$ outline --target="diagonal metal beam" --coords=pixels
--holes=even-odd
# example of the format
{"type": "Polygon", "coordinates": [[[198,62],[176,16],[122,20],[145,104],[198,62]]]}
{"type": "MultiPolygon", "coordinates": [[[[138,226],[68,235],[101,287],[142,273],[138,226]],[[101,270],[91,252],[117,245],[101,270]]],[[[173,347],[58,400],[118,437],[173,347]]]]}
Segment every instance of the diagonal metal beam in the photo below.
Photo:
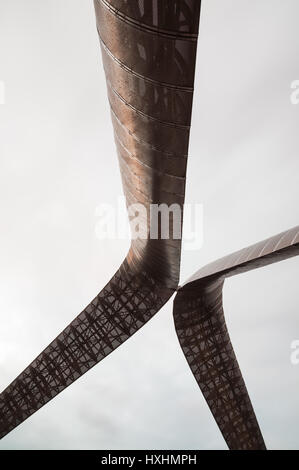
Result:
{"type": "Polygon", "coordinates": [[[231,342],[224,317],[222,295],[225,278],[299,255],[299,225],[287,231],[220,259],[204,267],[195,273],[179,290],[175,298],[173,311],[176,331],[182,349],[193,374],[230,449],[265,449],[264,441],[231,342]]]}

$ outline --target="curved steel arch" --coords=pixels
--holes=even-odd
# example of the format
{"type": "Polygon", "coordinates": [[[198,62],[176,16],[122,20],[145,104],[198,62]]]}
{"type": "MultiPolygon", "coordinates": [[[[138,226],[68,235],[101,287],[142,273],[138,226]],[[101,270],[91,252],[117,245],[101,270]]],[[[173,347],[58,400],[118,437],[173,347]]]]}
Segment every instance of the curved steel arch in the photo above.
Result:
{"type": "Polygon", "coordinates": [[[223,435],[230,449],[265,449],[265,444],[233,348],[226,325],[223,308],[222,295],[225,278],[299,255],[299,225],[294,228],[220,259],[204,267],[198,271],[179,289],[174,301],[173,311],[176,331],[183,352],[194,376],[223,435]]]}
{"type": "MultiPolygon", "coordinates": [[[[95,10],[108,88],[108,92],[122,178],[127,204],[142,203],[148,210],[151,203],[178,204],[182,210],[184,202],[186,170],[192,102],[198,28],[201,2],[197,0],[145,0],[115,1],[95,0],[95,10]]],[[[178,285],[181,247],[181,241],[171,236],[169,240],[136,239],[132,241],[128,255],[112,279],[87,307],[64,330],[0,395],[0,437],[3,437],[115,349],[146,323],[174,293],[178,285]]],[[[150,227],[150,221],[146,220],[143,228],[148,234],[150,227]]]]}

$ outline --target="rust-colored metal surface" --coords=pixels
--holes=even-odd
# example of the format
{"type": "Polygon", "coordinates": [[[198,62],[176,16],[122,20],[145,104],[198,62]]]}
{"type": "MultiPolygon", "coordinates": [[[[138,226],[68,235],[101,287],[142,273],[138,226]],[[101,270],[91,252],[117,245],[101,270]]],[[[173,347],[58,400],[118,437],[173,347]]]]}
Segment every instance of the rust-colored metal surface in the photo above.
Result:
{"type": "Polygon", "coordinates": [[[223,287],[225,278],[283,260],[299,254],[299,225],[290,230],[232,254],[208,265],[201,269],[185,284],[179,289],[174,302],[174,318],[176,330],[180,344],[193,374],[230,449],[265,449],[264,441],[231,343],[224,316],[222,298],[223,287]]]}
{"type": "MultiPolygon", "coordinates": [[[[127,204],[142,203],[148,211],[150,204],[178,204],[182,210],[184,201],[186,168],[188,149],[198,28],[201,0],[138,0],[119,1],[95,0],[95,9],[116,142],[124,190],[127,204]]],[[[169,239],[138,238],[132,241],[128,255],[118,271],[106,286],[84,310],[0,395],[0,437],[4,436],[86,372],[131,336],[151,318],[174,293],[178,285],[180,261],[181,241],[170,234],[169,239]]],[[[150,218],[144,220],[142,230],[149,234],[150,218]]]]}
{"type": "MultiPolygon", "coordinates": [[[[132,239],[129,253],[114,276],[89,305],[64,330],[0,395],[0,437],[3,437],[123,343],[156,314],[177,289],[174,305],[174,317],[177,334],[185,356],[224,437],[230,449],[265,449],[265,445],[230,339],[225,322],[222,301],[224,278],[297,255],[299,251],[299,226],[293,229],[212,263],[198,271],[185,285],[178,289],[181,248],[181,239],[171,231],[168,238],[163,239],[163,218],[158,221],[156,239],[150,236],[153,219],[142,216],[140,231],[143,236],[132,239]]],[[[128,208],[133,204],[141,204],[149,216],[153,204],[177,205],[182,216],[185,192],[185,183],[200,7],[201,0],[95,0],[96,23],[99,34],[120,169],[128,208]]]]}

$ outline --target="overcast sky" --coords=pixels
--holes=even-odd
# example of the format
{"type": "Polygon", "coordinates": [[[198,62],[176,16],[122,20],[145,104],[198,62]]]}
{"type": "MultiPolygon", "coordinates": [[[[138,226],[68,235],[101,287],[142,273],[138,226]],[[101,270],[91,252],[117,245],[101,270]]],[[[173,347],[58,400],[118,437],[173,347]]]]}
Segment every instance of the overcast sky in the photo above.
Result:
{"type": "MultiPolygon", "coordinates": [[[[0,104],[0,316],[0,388],[5,388],[68,323],[89,303],[116,271],[127,251],[129,240],[97,240],[95,208],[101,203],[115,203],[122,193],[120,175],[115,150],[92,0],[0,0],[0,82],[5,83],[5,104],[0,104]]],[[[299,105],[290,104],[291,83],[299,78],[298,0],[203,0],[187,180],[186,202],[204,204],[204,245],[199,251],[182,251],[181,282],[207,262],[298,224],[298,197],[299,105]]],[[[171,300],[148,324],[122,346],[1,441],[0,449],[225,449],[226,445],[213,419],[180,349],[173,325],[171,300]]],[[[235,277],[226,282],[224,296],[226,316],[235,348],[268,448],[299,448],[299,365],[291,365],[291,341],[299,339],[298,258],[293,259],[235,277]]]]}

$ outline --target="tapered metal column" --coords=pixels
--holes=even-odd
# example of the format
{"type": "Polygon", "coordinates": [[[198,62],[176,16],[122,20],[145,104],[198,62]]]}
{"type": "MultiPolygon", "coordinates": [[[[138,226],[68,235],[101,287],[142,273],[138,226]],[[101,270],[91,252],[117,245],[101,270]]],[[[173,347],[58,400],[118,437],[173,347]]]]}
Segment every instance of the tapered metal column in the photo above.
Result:
{"type": "MultiPolygon", "coordinates": [[[[197,39],[201,0],[121,0],[95,0],[95,10],[110,103],[124,191],[128,205],[141,203],[149,213],[150,204],[178,204],[181,211],[184,203],[186,169],[192,102],[197,39]]],[[[0,395],[0,438],[5,435],[81,376],[131,336],[151,318],[171,296],[177,287],[179,276],[181,241],[174,238],[171,233],[169,240],[144,238],[133,240],[128,255],[117,272],[106,286],[84,310],[0,395]]],[[[150,233],[150,217],[143,220],[142,232],[150,233]]],[[[104,178],[106,156],[99,156],[103,161],[103,173],[98,178],[104,178]]]]}

